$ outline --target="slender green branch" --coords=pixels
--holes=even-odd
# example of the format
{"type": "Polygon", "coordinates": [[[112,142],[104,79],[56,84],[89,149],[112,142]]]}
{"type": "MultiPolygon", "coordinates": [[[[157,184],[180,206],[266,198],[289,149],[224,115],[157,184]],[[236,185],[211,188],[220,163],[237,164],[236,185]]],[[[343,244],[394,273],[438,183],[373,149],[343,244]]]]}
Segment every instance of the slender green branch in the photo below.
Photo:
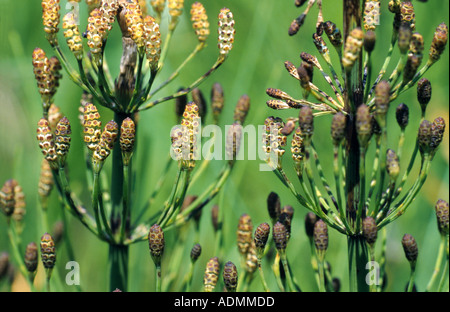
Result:
{"type": "Polygon", "coordinates": [[[155,274],[156,278],[156,288],[155,286],[156,292],[161,292],[161,264],[156,264],[155,266],[156,270],[155,274]]]}
{"type": "Polygon", "coordinates": [[[287,285],[289,290],[292,292],[296,291],[296,288],[293,283],[292,278],[288,264],[287,259],[286,252],[284,251],[282,251],[280,256],[283,267],[287,281],[287,285]]]}
{"type": "Polygon", "coordinates": [[[9,216],[7,219],[7,231],[10,242],[11,247],[13,252],[13,256],[18,267],[21,273],[25,278],[31,290],[31,291],[35,292],[36,291],[32,282],[29,278],[27,278],[29,274],[26,268],[22,257],[20,254],[19,248],[17,244],[17,236],[11,224],[11,219],[9,216]]]}
{"type": "Polygon", "coordinates": [[[101,219],[100,218],[100,211],[98,203],[99,193],[99,185],[100,187],[99,180],[99,172],[94,172],[93,184],[92,201],[92,208],[94,212],[95,219],[99,234],[103,237],[105,236],[104,232],[101,219]]]}
{"type": "Polygon", "coordinates": [[[149,198],[144,205],[136,219],[135,223],[139,223],[145,213],[146,211],[147,213],[148,208],[152,206],[156,197],[159,193],[162,187],[162,186],[166,180],[170,168],[173,163],[175,162],[170,155],[169,155],[163,170],[149,198]]]}
{"type": "Polygon", "coordinates": [[[258,258],[258,268],[259,274],[263,288],[265,292],[270,292],[269,288],[268,287],[267,283],[265,279],[264,274],[261,263],[262,258],[258,258]]]}
{"type": "MultiPolygon", "coordinates": [[[[384,185],[386,173],[386,156],[387,134],[387,128],[385,124],[382,128],[382,134],[380,146],[381,159],[380,166],[380,178],[379,182],[378,191],[376,197],[375,203],[380,203],[385,187],[384,185]]],[[[377,204],[372,215],[377,216],[378,212],[381,207],[377,204]]]]}
{"type": "MultiPolygon", "coordinates": [[[[445,268],[444,269],[438,288],[438,292],[443,292],[446,280],[448,280],[449,276],[448,271],[449,273],[449,256],[447,251],[445,268]]],[[[448,246],[447,245],[447,249],[448,251],[448,246]]],[[[447,291],[448,293],[448,290],[447,291]]]]}
{"type": "Polygon", "coordinates": [[[419,177],[416,180],[414,184],[410,190],[398,204],[393,208],[391,213],[384,219],[378,224],[378,228],[382,228],[384,226],[392,222],[404,213],[409,206],[415,198],[423,185],[424,184],[428,174],[431,162],[430,155],[424,155],[424,158],[422,160],[422,164],[419,177]]]}
{"type": "MultiPolygon", "coordinates": [[[[398,31],[394,29],[392,34],[390,46],[386,57],[381,69],[372,87],[369,92],[367,99],[371,96],[376,86],[381,80],[385,74],[390,62],[395,45],[396,42],[398,37],[398,31]]],[[[370,105],[375,98],[374,96],[371,101],[369,101],[370,105]]]]}
{"type": "Polygon", "coordinates": [[[167,85],[177,77],[182,69],[195,57],[195,55],[205,47],[205,42],[199,42],[191,53],[178,67],[167,79],[167,80],[162,83],[152,91],[148,97],[149,98],[150,98],[159,91],[167,85]]]}
{"type": "Polygon", "coordinates": [[[325,283],[325,278],[324,265],[324,261],[320,260],[319,260],[318,264],[319,280],[319,291],[322,292],[326,292],[325,283]]]}
{"type": "Polygon", "coordinates": [[[442,261],[444,258],[444,253],[447,242],[446,243],[447,237],[443,235],[441,235],[441,240],[437,257],[433,273],[427,285],[426,292],[430,292],[435,283],[442,266],[442,261]]]}
{"type": "Polygon", "coordinates": [[[65,171],[52,170],[53,175],[55,183],[57,187],[59,193],[64,200],[66,204],[67,209],[75,216],[80,220],[82,224],[96,236],[100,237],[98,229],[93,219],[87,212],[83,207],[78,207],[72,198],[71,191],[66,178],[65,171]]]}
{"type": "Polygon", "coordinates": [[[182,96],[188,93],[193,89],[199,85],[216,70],[222,65],[225,60],[225,58],[223,58],[219,57],[215,64],[204,74],[200,77],[187,88],[184,89],[177,92],[176,93],[166,97],[153,101],[149,102],[149,100],[143,103],[143,107],[139,108],[139,111],[145,110],[172,99],[182,96]]]}
{"type": "Polygon", "coordinates": [[[414,288],[415,275],[416,271],[415,269],[415,265],[411,265],[410,278],[408,283],[407,292],[412,292],[414,288]]]}
{"type": "Polygon", "coordinates": [[[334,153],[333,167],[334,171],[335,183],[337,198],[338,207],[340,220],[342,221],[347,231],[351,230],[351,228],[346,217],[345,212],[345,204],[342,199],[341,190],[341,179],[339,161],[339,156],[341,152],[340,145],[335,145],[334,148],[333,155],[334,153]]]}
{"type": "Polygon", "coordinates": [[[130,169],[128,165],[124,164],[123,167],[123,194],[122,198],[123,200],[122,215],[121,222],[120,237],[120,241],[123,242],[125,238],[125,234],[127,226],[127,222],[129,211],[129,179],[129,173],[130,169]]]}

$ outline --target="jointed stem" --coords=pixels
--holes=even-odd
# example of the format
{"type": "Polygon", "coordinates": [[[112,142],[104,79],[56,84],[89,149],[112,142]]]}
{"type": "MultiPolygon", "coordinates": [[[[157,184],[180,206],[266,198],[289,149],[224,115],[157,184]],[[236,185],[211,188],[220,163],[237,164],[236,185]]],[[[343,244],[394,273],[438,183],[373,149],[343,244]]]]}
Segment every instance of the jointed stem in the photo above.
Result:
{"type": "Polygon", "coordinates": [[[441,235],[441,240],[439,248],[438,255],[436,259],[435,267],[432,275],[426,289],[427,292],[430,292],[434,284],[441,269],[442,263],[443,258],[444,260],[444,251],[447,243],[447,239],[448,239],[445,235],[441,235]]]}
{"type": "Polygon", "coordinates": [[[322,292],[326,292],[325,285],[325,277],[324,266],[324,262],[323,260],[319,260],[318,263],[319,281],[319,291],[322,292]]]}
{"type": "Polygon", "coordinates": [[[128,216],[129,210],[129,198],[128,200],[129,192],[129,166],[124,164],[123,169],[123,202],[122,213],[121,224],[120,237],[120,241],[123,242],[125,238],[125,233],[127,225],[128,216]]]}
{"type": "Polygon", "coordinates": [[[260,278],[265,292],[270,292],[270,291],[267,284],[265,279],[264,274],[261,263],[261,258],[258,257],[258,269],[260,278]]]}
{"type": "Polygon", "coordinates": [[[414,288],[415,272],[415,265],[411,265],[411,269],[409,282],[408,283],[407,292],[412,292],[414,288]]]}
{"type": "Polygon", "coordinates": [[[382,220],[377,218],[377,224],[379,221],[378,227],[379,229],[384,226],[390,223],[396,219],[403,214],[415,198],[423,185],[424,184],[428,174],[431,162],[430,155],[425,154],[422,160],[422,164],[419,177],[416,180],[414,184],[410,190],[400,201],[392,210],[392,211],[386,218],[382,220]]]}
{"type": "Polygon", "coordinates": [[[364,148],[360,148],[360,152],[359,173],[360,184],[359,189],[359,203],[356,218],[356,222],[355,233],[359,233],[361,224],[361,219],[365,210],[365,179],[366,181],[365,174],[365,155],[366,149],[364,148]]]}
{"type": "Polygon", "coordinates": [[[155,288],[157,292],[161,292],[161,264],[156,264],[155,266],[156,270],[155,274],[156,278],[156,288],[155,288]]]}
{"type": "Polygon", "coordinates": [[[280,256],[283,267],[287,281],[287,285],[289,290],[292,292],[293,292],[297,289],[296,288],[293,283],[290,271],[287,260],[286,252],[284,251],[282,251],[280,256]]]}

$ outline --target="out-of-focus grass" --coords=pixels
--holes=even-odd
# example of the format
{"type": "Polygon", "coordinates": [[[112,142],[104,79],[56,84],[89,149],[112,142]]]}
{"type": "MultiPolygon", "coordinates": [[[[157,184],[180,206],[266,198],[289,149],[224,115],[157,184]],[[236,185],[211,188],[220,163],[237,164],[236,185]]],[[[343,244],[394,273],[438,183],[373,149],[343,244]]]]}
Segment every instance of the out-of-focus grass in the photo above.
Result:
{"type": "MultiPolygon", "coordinates": [[[[169,94],[180,86],[187,85],[205,72],[217,57],[216,40],[217,13],[221,7],[227,6],[233,11],[236,22],[235,45],[227,61],[201,88],[206,96],[214,82],[219,81],[225,88],[226,104],[221,124],[230,124],[235,103],[244,92],[251,97],[251,108],[247,123],[261,125],[267,116],[276,115],[284,117],[297,115],[297,111],[275,112],[265,106],[267,87],[281,88],[294,96],[302,95],[298,83],[288,75],[284,68],[284,61],[289,60],[298,65],[300,52],[316,53],[311,37],[314,31],[316,8],[312,9],[304,25],[296,36],[290,38],[287,32],[290,22],[304,9],[296,9],[292,1],[254,0],[203,1],[208,12],[211,25],[211,34],[207,42],[209,47],[185,69],[178,81],[170,85],[161,95],[169,94]]],[[[27,199],[26,225],[22,240],[24,244],[30,241],[38,242],[43,230],[40,226],[40,209],[37,197],[37,186],[41,156],[35,137],[35,127],[41,115],[40,101],[31,65],[31,53],[37,45],[53,55],[42,30],[40,1],[22,1],[0,0],[0,115],[0,183],[13,177],[23,186],[27,199]]],[[[268,220],[266,209],[266,197],[272,190],[281,196],[283,206],[289,204],[295,207],[292,238],[287,249],[292,271],[303,290],[317,291],[309,261],[309,247],[304,232],[303,219],[307,209],[299,206],[273,173],[259,171],[260,160],[238,161],[232,175],[224,190],[223,201],[216,200],[225,211],[224,233],[225,253],[224,262],[231,260],[238,265],[239,257],[235,241],[238,218],[243,212],[250,213],[255,226],[268,220]]],[[[448,200],[449,162],[448,130],[433,163],[429,177],[419,196],[404,216],[388,227],[387,269],[389,276],[388,291],[402,291],[408,279],[409,267],[399,243],[404,233],[409,233],[416,237],[420,250],[417,274],[418,290],[423,290],[433,270],[439,239],[433,210],[434,204],[439,197],[448,200]]],[[[138,209],[150,193],[158,178],[170,147],[169,132],[175,121],[172,101],[141,114],[139,133],[140,144],[135,166],[139,192],[134,202],[138,209]]],[[[70,218],[69,227],[77,261],[80,265],[83,290],[105,290],[107,286],[107,247],[85,230],[75,218],[70,218]]],[[[63,73],[64,78],[54,100],[73,123],[72,145],[69,156],[70,183],[74,192],[85,202],[90,202],[85,179],[80,126],[77,120],[80,91],[63,73]]],[[[439,62],[425,75],[433,84],[433,96],[427,114],[429,120],[441,115],[448,123],[448,80],[449,54],[447,48],[439,62]]],[[[416,28],[425,38],[425,59],[436,26],[442,22],[449,22],[447,1],[432,1],[425,3],[415,1],[416,17],[416,28]]],[[[132,246],[130,253],[130,290],[139,291],[153,290],[154,272],[146,242],[132,246]]],[[[187,7],[174,37],[165,70],[160,74],[165,78],[194,48],[196,40],[192,32],[187,7]]],[[[413,148],[419,116],[419,107],[413,89],[397,99],[391,108],[389,145],[395,148],[398,134],[393,112],[396,104],[403,102],[409,106],[411,114],[404,151],[403,167],[413,148]]],[[[343,284],[343,290],[347,289],[347,247],[343,236],[330,230],[330,245],[327,259],[333,267],[333,276],[339,277],[343,284]]],[[[206,261],[214,256],[209,204],[203,212],[200,242],[204,248],[194,275],[193,290],[200,290],[206,261]]],[[[373,59],[375,71],[383,64],[390,39],[393,15],[386,10],[387,3],[383,1],[381,22],[377,30],[377,40],[373,59]]],[[[330,117],[316,119],[314,139],[326,173],[331,173],[332,152],[329,131],[330,117]]],[[[116,73],[121,52],[119,32],[116,24],[106,52],[113,74],[116,73]]],[[[324,18],[341,25],[342,0],[324,1],[324,18]]],[[[213,163],[211,169],[188,193],[195,194],[211,183],[221,166],[213,163]]],[[[60,209],[55,190],[50,202],[49,213],[52,222],[59,219],[60,209]]],[[[0,218],[0,251],[9,249],[4,218],[0,218]]],[[[163,264],[171,259],[172,245],[177,241],[176,233],[167,233],[167,252],[163,264]]],[[[63,264],[68,260],[62,247],[58,253],[58,268],[62,277],[66,272],[63,264]]],[[[184,255],[186,264],[182,271],[187,270],[189,249],[195,243],[192,235],[188,235],[184,255]]],[[[156,203],[161,204],[170,189],[172,172],[156,203]]],[[[270,289],[277,289],[269,264],[265,264],[270,289]]],[[[321,88],[328,90],[317,72],[314,80],[321,88]]],[[[251,290],[263,290],[256,277],[251,290]]],[[[399,54],[395,50],[390,69],[395,66],[399,54]]],[[[102,110],[102,120],[113,118],[109,112],[102,110]]],[[[163,40],[166,32],[167,18],[162,23],[163,40]]],[[[66,51],[64,40],[60,34],[61,45],[66,51]]],[[[287,168],[290,163],[287,152],[285,162],[287,168]]],[[[61,1],[63,13],[67,1],[61,1]]],[[[186,7],[194,1],[185,0],[186,7]]]]}

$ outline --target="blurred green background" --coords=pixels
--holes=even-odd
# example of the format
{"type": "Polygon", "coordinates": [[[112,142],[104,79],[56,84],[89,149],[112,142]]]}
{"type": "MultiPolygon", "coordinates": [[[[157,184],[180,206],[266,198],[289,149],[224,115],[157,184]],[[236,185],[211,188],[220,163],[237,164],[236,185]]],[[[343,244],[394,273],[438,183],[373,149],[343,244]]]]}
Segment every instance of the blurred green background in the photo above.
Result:
{"type": "MultiPolygon", "coordinates": [[[[298,66],[300,62],[299,55],[302,51],[317,54],[311,38],[315,28],[317,8],[312,9],[299,33],[292,37],[287,36],[289,25],[305,8],[295,8],[292,0],[275,1],[271,0],[203,0],[211,26],[211,34],[207,42],[209,46],[188,65],[177,80],[161,92],[160,96],[169,95],[181,86],[186,86],[209,69],[219,55],[216,46],[217,14],[224,5],[232,10],[236,23],[235,45],[224,65],[200,86],[207,98],[213,82],[220,82],[225,90],[226,105],[221,118],[221,125],[231,124],[235,104],[241,95],[248,94],[252,100],[247,124],[261,125],[268,115],[287,117],[297,115],[296,111],[274,112],[264,104],[268,97],[264,91],[269,87],[280,88],[294,96],[301,96],[299,85],[285,70],[283,62],[289,60],[298,66]]],[[[43,233],[40,224],[40,210],[37,192],[41,155],[35,136],[36,125],[42,114],[39,95],[34,78],[30,56],[35,47],[42,47],[49,57],[54,54],[45,38],[42,26],[40,1],[24,1],[0,0],[0,183],[14,177],[24,189],[27,202],[27,212],[22,242],[38,241],[43,233]]],[[[224,190],[220,208],[226,210],[224,229],[225,256],[223,263],[229,260],[239,264],[239,256],[235,242],[237,223],[241,213],[250,213],[255,227],[262,222],[269,222],[266,207],[267,196],[272,190],[281,196],[282,205],[292,205],[295,209],[291,240],[288,246],[288,256],[294,275],[304,291],[316,291],[309,255],[309,247],[302,223],[307,210],[297,204],[289,191],[285,189],[273,173],[259,171],[260,160],[238,161],[224,190]]],[[[420,250],[416,279],[419,290],[423,290],[433,270],[439,242],[434,213],[434,203],[440,198],[448,201],[449,173],[449,141],[447,132],[434,160],[427,182],[405,215],[388,227],[387,263],[388,291],[403,291],[409,277],[409,265],[404,257],[400,242],[404,233],[411,233],[416,239],[420,250]]],[[[140,114],[140,148],[135,160],[135,181],[138,192],[133,200],[134,206],[139,209],[151,192],[162,170],[170,144],[169,130],[176,123],[172,101],[140,114]]],[[[80,263],[81,285],[85,291],[107,291],[107,246],[101,243],[71,216],[69,226],[76,259],[80,263]]],[[[72,144],[69,156],[70,183],[73,190],[82,201],[89,203],[89,195],[86,189],[81,131],[77,116],[81,89],[73,84],[63,72],[64,77],[55,97],[55,102],[72,122],[72,144]]],[[[448,79],[449,55],[447,47],[440,61],[425,74],[433,85],[433,95],[427,114],[429,121],[441,115],[448,123],[448,79]]],[[[195,47],[196,41],[188,16],[188,9],[194,0],[186,0],[184,14],[174,35],[166,65],[155,85],[170,74],[195,47]]],[[[416,13],[416,30],[424,36],[425,47],[425,61],[435,28],[442,22],[449,23],[449,1],[430,1],[426,3],[414,1],[416,13]]],[[[154,270],[147,243],[133,244],[130,253],[130,291],[150,291],[154,289],[154,270]]],[[[411,114],[404,151],[403,168],[413,148],[419,119],[419,110],[415,90],[411,89],[396,100],[391,107],[388,147],[397,147],[398,129],[393,112],[397,104],[403,102],[408,105],[411,114]]],[[[327,259],[333,268],[333,276],[341,278],[343,290],[347,290],[347,249],[345,237],[330,229],[330,243],[327,259]]],[[[205,262],[213,256],[213,234],[210,215],[211,204],[205,207],[201,223],[201,244],[204,250],[195,270],[193,290],[201,290],[205,262]]],[[[326,173],[331,183],[332,144],[329,135],[331,117],[316,118],[314,139],[326,173]]],[[[393,15],[387,10],[387,1],[382,1],[382,12],[373,59],[376,73],[384,61],[390,41],[393,15]]],[[[108,43],[106,54],[114,76],[117,72],[121,53],[120,34],[116,23],[108,43]]],[[[342,0],[324,0],[324,18],[342,26],[342,0]]],[[[188,190],[189,194],[196,194],[213,182],[221,166],[221,162],[214,162],[203,178],[188,190]]],[[[60,219],[59,207],[55,189],[50,199],[49,214],[52,223],[60,219]]],[[[189,252],[194,243],[192,234],[188,234],[186,244],[180,279],[189,266],[189,252]]],[[[9,249],[5,218],[0,219],[0,252],[9,249]]],[[[159,208],[169,193],[174,173],[173,169],[153,209],[159,208]]],[[[57,268],[62,278],[68,272],[63,268],[67,260],[66,252],[58,252],[57,268]]],[[[176,232],[167,233],[166,263],[171,260],[171,246],[177,238],[176,232]]],[[[270,289],[276,289],[275,280],[267,262],[265,267],[270,289]]],[[[86,7],[83,0],[81,7],[81,29],[86,25],[86,7]]],[[[314,81],[322,89],[329,90],[316,71],[314,81]]],[[[161,23],[162,41],[167,31],[167,14],[161,23]]],[[[104,122],[112,118],[112,114],[102,108],[101,113],[104,122]]],[[[73,60],[66,48],[65,42],[60,31],[60,44],[68,57],[73,60]]],[[[263,290],[256,277],[250,290],[259,291],[263,290]]],[[[396,48],[388,73],[397,64],[398,52],[396,48]]],[[[18,278],[14,285],[14,290],[23,290],[24,283],[18,278]]],[[[61,0],[61,15],[70,10],[65,1],[61,0]]],[[[289,166],[288,152],[284,163],[291,177],[293,173],[289,166]]],[[[334,62],[338,62],[334,52],[330,49],[334,62]]],[[[66,286],[65,290],[72,291],[74,286],[66,286]]],[[[0,284],[0,290],[6,290],[5,284],[0,284]]]]}

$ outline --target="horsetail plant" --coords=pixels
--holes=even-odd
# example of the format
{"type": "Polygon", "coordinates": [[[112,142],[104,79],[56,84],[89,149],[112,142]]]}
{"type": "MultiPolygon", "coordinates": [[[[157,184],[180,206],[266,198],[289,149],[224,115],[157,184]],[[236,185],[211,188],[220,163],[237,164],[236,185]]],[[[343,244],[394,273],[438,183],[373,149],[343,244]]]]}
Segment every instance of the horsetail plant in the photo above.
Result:
{"type": "MultiPolygon", "coordinates": [[[[280,89],[268,88],[265,93],[272,98],[266,103],[269,108],[276,110],[299,110],[298,118],[288,117],[291,122],[295,122],[298,126],[290,139],[293,169],[299,180],[299,187],[288,178],[289,161],[280,149],[285,143],[286,137],[280,137],[279,128],[285,121],[279,117],[270,117],[265,121],[266,133],[264,139],[263,150],[268,156],[266,161],[285,187],[290,190],[296,200],[309,211],[305,223],[306,231],[311,242],[316,241],[319,289],[326,290],[323,266],[324,244],[318,237],[322,237],[327,226],[348,237],[349,283],[351,291],[365,291],[369,290],[363,274],[367,262],[377,258],[374,253],[377,233],[406,212],[424,184],[437,148],[440,144],[445,130],[445,120],[439,116],[432,122],[425,120],[428,103],[431,98],[431,83],[423,76],[442,54],[448,39],[448,27],[444,22],[436,28],[429,51],[428,61],[421,67],[424,51],[424,39],[416,30],[415,11],[411,1],[394,0],[389,2],[389,10],[394,14],[391,43],[385,60],[377,76],[373,77],[374,69],[373,55],[381,53],[376,48],[377,29],[380,19],[380,1],[343,0],[343,34],[333,21],[324,21],[321,1],[311,0],[303,14],[293,21],[288,31],[291,36],[300,32],[306,16],[313,6],[317,3],[318,12],[313,42],[330,73],[326,73],[317,56],[304,51],[300,52],[301,64],[297,65],[290,61],[284,62],[289,75],[298,80],[304,97],[296,99],[280,89]],[[410,139],[405,136],[405,127],[414,127],[408,119],[413,106],[401,104],[397,107],[396,118],[401,131],[397,147],[388,140],[389,132],[388,117],[391,104],[403,93],[417,84],[417,98],[420,105],[421,119],[417,137],[412,140],[415,148],[411,155],[404,155],[403,145],[410,139]],[[326,160],[319,156],[314,145],[314,124],[319,116],[332,115],[331,134],[333,145],[335,190],[331,187],[320,163],[326,160]],[[313,73],[308,73],[306,64],[318,70],[332,93],[318,88],[312,81],[313,73]],[[400,53],[398,63],[390,76],[386,75],[397,42],[400,53]],[[341,64],[332,63],[325,36],[336,51],[341,64]],[[413,177],[412,170],[420,151],[420,170],[417,177],[413,177]],[[374,151],[373,163],[367,164],[365,159],[374,151]],[[412,181],[412,186],[405,190],[406,181],[412,181]],[[342,75],[337,75],[339,67],[342,75]]],[[[408,289],[412,289],[415,266],[411,266],[412,274],[408,289]]],[[[307,1],[296,1],[297,7],[307,1]]],[[[386,244],[383,238],[383,255],[386,244]]],[[[277,233],[277,244],[281,247],[277,233]]],[[[377,287],[370,288],[376,292],[377,287]]]]}
{"type": "MultiPolygon", "coordinates": [[[[284,67],[301,92],[270,86],[265,89],[267,107],[284,115],[267,114],[257,143],[262,147],[260,156],[297,203],[281,206],[281,197],[273,191],[266,197],[267,219],[254,228],[250,213],[241,213],[236,227],[225,224],[230,215],[223,189],[242,152],[246,131],[244,127],[252,104],[248,94],[240,95],[230,117],[224,115],[229,104],[221,83],[213,83],[209,94],[201,87],[228,59],[235,43],[235,19],[230,8],[221,8],[216,19],[209,14],[206,2],[177,0],[96,0],[73,0],[87,11],[85,20],[74,10],[63,14],[60,0],[41,0],[43,32],[50,48],[37,47],[32,51],[31,62],[43,113],[37,118],[36,139],[43,156],[37,188],[41,209],[37,227],[42,235],[39,247],[34,241],[23,247],[27,204],[24,190],[16,179],[7,179],[0,191],[0,208],[6,219],[11,252],[0,254],[0,279],[11,274],[13,261],[33,292],[37,290],[44,275],[47,292],[64,290],[58,271],[61,245],[70,260],[77,260],[78,252],[72,248],[67,213],[108,248],[108,290],[118,292],[136,289],[130,249],[146,241],[153,265],[141,266],[155,273],[155,281],[144,285],[158,292],[177,290],[190,291],[200,288],[204,292],[248,292],[258,283],[266,293],[272,290],[300,292],[306,282],[292,256],[299,233],[294,213],[295,204],[305,208],[304,233],[310,244],[310,262],[317,289],[322,292],[339,292],[344,284],[351,291],[383,291],[386,281],[387,227],[409,210],[425,184],[433,160],[444,138],[446,123],[443,117],[429,116],[433,85],[424,75],[442,58],[448,40],[448,26],[444,23],[437,25],[434,34],[421,34],[412,1],[391,0],[387,4],[389,17],[381,16],[383,3],[378,0],[343,0],[343,25],[327,19],[328,10],[334,3],[317,0],[294,0],[301,13],[287,24],[288,36],[303,35],[305,22],[311,21],[315,31],[309,37],[314,51],[299,51],[297,61],[284,60],[284,67]],[[157,154],[141,134],[142,128],[155,128],[146,117],[146,111],[163,104],[174,104],[174,124],[166,138],[169,149],[165,155],[157,154]],[[348,284],[334,274],[329,261],[333,231],[346,238],[348,250],[348,284]],[[81,99],[76,111],[81,125],[70,120],[72,109],[59,102],[56,97],[63,75],[80,88],[81,99]],[[87,184],[78,185],[71,180],[72,161],[81,138],[87,184]],[[227,119],[228,125],[223,138],[214,132],[207,150],[202,148],[202,128],[210,120],[215,127],[227,119]],[[330,117],[330,162],[319,146],[326,140],[317,121],[330,117]],[[148,190],[143,184],[145,171],[139,165],[155,162],[160,174],[148,190]],[[189,65],[208,51],[215,54],[215,60],[204,73],[189,65]],[[387,51],[381,51],[383,37],[378,24],[387,20],[393,25],[387,51]],[[396,103],[400,96],[416,86],[418,107],[410,103],[396,103]],[[52,193],[57,192],[61,219],[51,225],[52,193]],[[370,284],[366,278],[368,263],[378,263],[376,283],[370,284]],[[211,235],[204,235],[204,210],[211,203],[211,235]],[[182,86],[172,86],[187,69],[198,77],[182,86]],[[216,145],[224,142],[223,161],[216,173],[211,160],[217,160],[216,145]],[[225,245],[230,240],[238,260],[228,261],[225,245]],[[182,54],[186,47],[187,53],[178,65],[169,59],[173,53],[182,54]],[[175,33],[182,25],[186,21],[182,42],[178,41],[175,33]],[[119,49],[121,44],[121,58],[114,60],[110,52],[119,49]],[[217,36],[216,47],[210,47],[212,33],[217,36]],[[399,127],[399,138],[391,134],[393,127],[399,127]],[[376,68],[379,55],[386,57],[376,68]],[[394,109],[396,124],[390,118],[394,109]],[[407,135],[412,128],[417,136],[407,135]],[[197,278],[201,268],[203,279],[197,278]]],[[[448,244],[448,203],[440,198],[435,205],[436,222],[441,241],[433,272],[425,291],[444,291],[448,280],[449,263],[448,244]]],[[[406,291],[416,291],[417,241],[406,233],[400,241],[411,270],[406,291]]],[[[162,138],[159,127],[153,138],[162,138]]],[[[163,119],[162,124],[169,125],[171,119],[163,119]]]]}
{"type": "MultiPolygon", "coordinates": [[[[128,290],[129,245],[149,239],[151,252],[157,271],[157,290],[161,290],[161,245],[159,250],[152,248],[162,243],[163,231],[182,226],[193,218],[193,211],[202,209],[217,195],[230,174],[239,149],[241,134],[232,136],[232,150],[222,172],[202,194],[181,212],[181,206],[192,182],[198,178],[195,169],[198,157],[197,140],[202,121],[206,121],[206,101],[198,87],[224,63],[234,46],[235,22],[231,9],[222,8],[218,15],[217,59],[210,69],[190,84],[174,93],[157,98],[156,94],[162,91],[180,75],[190,61],[208,47],[206,42],[211,32],[210,24],[211,18],[202,3],[194,2],[189,11],[183,0],[158,1],[112,0],[86,1],[88,16],[87,21],[79,21],[78,12],[72,11],[63,15],[60,0],[42,0],[42,20],[45,35],[55,56],[49,56],[44,48],[36,48],[32,54],[32,65],[42,103],[42,117],[37,124],[37,140],[44,156],[39,183],[39,192],[43,213],[43,227],[49,232],[46,213],[50,192],[54,186],[58,191],[63,209],[71,212],[90,232],[109,245],[110,289],[128,290]],[[179,131],[172,131],[172,157],[166,166],[167,172],[171,163],[178,161],[178,173],[172,190],[165,203],[159,210],[153,207],[153,217],[146,210],[136,211],[136,187],[134,178],[136,170],[132,165],[137,145],[140,113],[163,103],[185,99],[192,90],[192,102],[182,105],[179,131]],[[66,74],[83,92],[80,110],[80,116],[86,150],[88,189],[91,193],[91,205],[85,205],[72,191],[67,169],[70,165],[70,143],[74,140],[69,119],[54,103],[54,96],[60,83],[62,67],[66,74]],[[195,48],[170,75],[163,72],[170,48],[176,49],[173,35],[186,10],[190,13],[195,48]],[[109,38],[116,30],[121,34],[122,56],[117,62],[107,58],[109,38]],[[102,117],[105,108],[113,113],[113,120],[106,123],[102,117]],[[165,23],[168,18],[168,32],[164,35],[159,25],[165,23]],[[119,66],[118,76],[113,78],[110,66],[119,66]],[[168,75],[156,85],[156,78],[168,75]],[[69,50],[61,48],[65,43],[69,50]]],[[[14,186],[12,182],[4,185],[1,194],[1,209],[9,221],[14,211],[14,186]]],[[[42,256],[50,279],[55,257],[54,243],[47,233],[42,238],[42,256]]],[[[217,82],[212,89],[212,108],[216,125],[224,104],[223,88],[217,82]]],[[[19,240],[19,223],[24,212],[23,201],[17,201],[15,229],[11,227],[11,238],[13,243],[19,240]]],[[[240,127],[244,122],[249,106],[248,95],[238,106],[240,127]]],[[[158,186],[148,202],[152,204],[167,176],[163,172],[158,186]]],[[[17,262],[21,264],[23,275],[27,276],[24,260],[17,255],[17,262]]]]}

